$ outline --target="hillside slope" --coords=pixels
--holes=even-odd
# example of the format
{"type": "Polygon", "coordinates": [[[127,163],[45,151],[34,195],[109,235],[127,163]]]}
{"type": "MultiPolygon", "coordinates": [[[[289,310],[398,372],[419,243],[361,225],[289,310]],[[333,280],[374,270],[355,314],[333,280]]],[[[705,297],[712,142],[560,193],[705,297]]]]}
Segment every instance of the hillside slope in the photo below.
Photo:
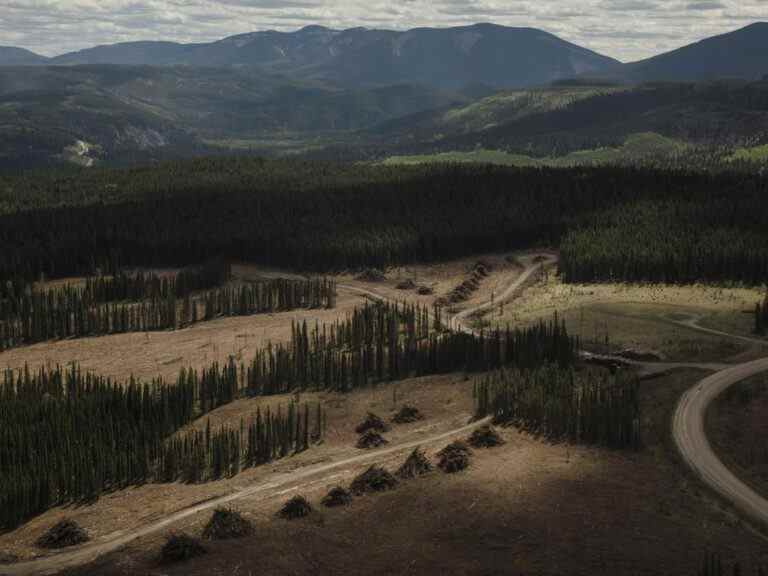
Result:
{"type": "Polygon", "coordinates": [[[621,69],[620,76],[631,81],[695,81],[732,78],[750,80],[758,80],[768,76],[768,22],[759,22],[736,31],[706,39],[670,52],[641,61],[624,65],[621,69]]]}
{"type": "Polygon", "coordinates": [[[0,46],[0,66],[19,66],[40,65],[46,63],[48,59],[25,49],[21,48],[6,46],[0,46]]]}

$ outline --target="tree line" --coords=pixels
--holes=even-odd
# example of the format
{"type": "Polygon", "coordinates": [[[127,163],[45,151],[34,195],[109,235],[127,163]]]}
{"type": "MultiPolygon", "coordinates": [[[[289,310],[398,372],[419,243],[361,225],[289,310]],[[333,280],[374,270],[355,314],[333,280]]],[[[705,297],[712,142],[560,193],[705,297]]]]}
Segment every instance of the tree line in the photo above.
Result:
{"type": "Polygon", "coordinates": [[[377,383],[458,371],[479,372],[506,366],[533,367],[549,362],[565,367],[572,365],[578,357],[579,341],[568,334],[564,324],[555,316],[552,320],[521,329],[497,329],[486,333],[470,334],[441,331],[438,308],[431,316],[427,307],[406,304],[374,303],[359,308],[347,319],[308,329],[306,322],[293,326],[291,341],[286,344],[270,345],[256,353],[243,378],[249,395],[279,394],[299,390],[332,390],[347,391],[377,383]]]}
{"type": "Polygon", "coordinates": [[[222,367],[213,365],[198,376],[194,371],[182,372],[175,385],[166,385],[160,380],[144,383],[133,380],[121,385],[103,377],[81,372],[78,368],[11,372],[5,372],[0,389],[0,526],[10,528],[55,505],[97,499],[102,493],[148,482],[201,482],[235,474],[245,467],[255,466],[306,448],[323,435],[323,417],[322,407],[299,406],[293,403],[276,411],[257,411],[239,430],[219,429],[175,434],[179,429],[216,408],[232,401],[237,395],[237,367],[231,362],[222,367]]]}
{"type": "Polygon", "coordinates": [[[181,370],[174,386],[157,379],[149,384],[132,380],[120,385],[107,378],[81,372],[76,368],[5,373],[0,395],[0,523],[13,527],[29,516],[61,503],[96,498],[103,492],[149,481],[203,481],[237,473],[242,466],[255,465],[303,448],[322,433],[324,416],[318,406],[313,419],[307,406],[300,414],[298,407],[271,413],[256,412],[255,418],[238,430],[230,428],[172,436],[179,428],[239,397],[316,390],[345,390],[414,376],[459,371],[481,371],[505,365],[532,367],[544,364],[572,365],[578,355],[578,343],[557,319],[526,328],[475,335],[443,332],[438,315],[416,305],[379,303],[363,305],[343,320],[309,330],[306,323],[294,324],[290,344],[265,347],[248,366],[231,361],[198,370],[181,370]]]}
{"type": "MultiPolygon", "coordinates": [[[[302,308],[331,308],[335,306],[336,296],[335,281],[323,279],[272,279],[233,286],[223,286],[197,294],[187,291],[181,299],[177,295],[179,282],[151,282],[143,286],[161,286],[157,293],[152,289],[136,294],[148,296],[145,300],[111,302],[110,298],[122,291],[94,289],[93,285],[110,286],[110,282],[86,284],[85,289],[69,285],[44,291],[32,290],[0,302],[0,350],[49,340],[144,331],[173,330],[224,316],[239,316],[286,311],[302,308]]],[[[185,291],[192,284],[184,280],[185,291]]]]}
{"type": "Polygon", "coordinates": [[[641,444],[641,420],[637,378],[619,372],[615,375],[599,374],[592,372],[578,372],[553,365],[547,365],[531,370],[499,370],[474,386],[475,414],[478,419],[491,415],[496,423],[512,424],[521,429],[554,441],[565,441],[577,444],[599,445],[611,448],[640,450],[641,444]]]}
{"type": "Polygon", "coordinates": [[[598,215],[566,234],[561,244],[561,270],[567,282],[617,281],[678,283],[738,281],[751,285],[763,285],[768,278],[768,224],[763,213],[755,213],[765,209],[763,198],[748,192],[734,197],[715,193],[697,202],[672,199],[632,203],[598,215]]]}
{"type": "Polygon", "coordinates": [[[489,251],[562,244],[569,278],[668,278],[686,281],[701,274],[702,279],[764,281],[768,231],[767,177],[756,173],[730,172],[709,173],[686,170],[622,167],[542,168],[530,169],[469,165],[402,167],[351,166],[295,161],[268,161],[241,159],[201,159],[137,170],[96,170],[77,178],[40,174],[8,179],[9,206],[0,215],[0,285],[14,278],[61,277],[129,267],[181,267],[219,257],[267,265],[324,271],[448,259],[489,251]],[[654,223],[654,211],[664,217],[654,223]]]}

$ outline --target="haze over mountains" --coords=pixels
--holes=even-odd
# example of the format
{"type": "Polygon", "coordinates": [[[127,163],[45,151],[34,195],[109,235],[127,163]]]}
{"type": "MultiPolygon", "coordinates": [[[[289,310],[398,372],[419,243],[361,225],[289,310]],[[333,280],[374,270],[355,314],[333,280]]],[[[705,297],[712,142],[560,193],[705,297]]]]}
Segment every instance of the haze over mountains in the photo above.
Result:
{"type": "Polygon", "coordinates": [[[598,76],[630,81],[697,80],[717,78],[759,79],[768,73],[765,56],[768,52],[768,23],[755,23],[745,28],[697,42],[674,51],[634,63],[623,64],[614,59],[572,44],[544,31],[530,28],[512,28],[490,24],[440,29],[423,28],[406,31],[372,30],[361,28],[334,30],[318,26],[309,26],[294,32],[263,31],[229,37],[212,43],[187,44],[159,41],[134,42],[100,46],[49,58],[18,48],[0,47],[0,65],[82,65],[95,64],[255,68],[274,71],[297,78],[330,81],[346,86],[415,82],[445,89],[454,89],[472,84],[482,84],[497,88],[519,88],[579,76],[598,76]]]}
{"type": "Polygon", "coordinates": [[[380,148],[425,151],[467,150],[482,147],[545,154],[603,145],[619,145],[632,134],[646,132],[698,142],[759,143],[768,138],[763,107],[768,71],[768,23],[759,23],[639,62],[624,64],[540,30],[484,24],[446,29],[416,29],[403,32],[357,28],[339,31],[313,25],[294,32],[253,32],[209,43],[137,42],[105,45],[47,59],[19,48],[0,48],[0,167],[64,160],[90,165],[98,161],[135,161],[210,152],[305,153],[328,147],[380,148]],[[694,82],[716,80],[749,82],[754,84],[727,90],[683,87],[666,90],[617,89],[650,82],[694,82]],[[574,81],[587,89],[572,91],[547,87],[574,81]]]}
{"type": "Polygon", "coordinates": [[[473,26],[443,29],[416,29],[403,32],[357,28],[342,31],[313,26],[289,33],[270,31],[239,35],[208,44],[179,44],[167,42],[138,42],[101,46],[59,56],[42,62],[55,65],[98,64],[223,67],[257,67],[301,78],[331,81],[346,86],[415,82],[445,89],[453,89],[477,83],[500,88],[524,87],[582,74],[601,73],[617,65],[617,61],[567,42],[543,31],[527,28],[510,28],[488,24],[479,24],[473,26]]]}

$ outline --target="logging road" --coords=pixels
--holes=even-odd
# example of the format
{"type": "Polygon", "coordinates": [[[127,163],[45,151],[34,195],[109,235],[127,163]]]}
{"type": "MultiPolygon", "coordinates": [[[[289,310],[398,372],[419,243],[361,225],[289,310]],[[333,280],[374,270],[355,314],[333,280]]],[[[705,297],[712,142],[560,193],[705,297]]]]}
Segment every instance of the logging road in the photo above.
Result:
{"type": "MultiPolygon", "coordinates": [[[[158,521],[122,534],[110,535],[104,540],[97,540],[78,548],[31,560],[0,567],[0,576],[46,576],[90,562],[129,543],[134,539],[155,533],[193,515],[240,499],[251,498],[267,499],[321,480],[330,473],[357,466],[423,445],[438,442],[467,433],[489,420],[485,419],[441,434],[361,454],[333,462],[310,466],[288,473],[280,473],[244,489],[176,512],[158,521]]],[[[740,480],[723,465],[712,450],[704,432],[704,415],[709,404],[727,388],[751,376],[768,370],[768,357],[759,360],[726,367],[716,364],[685,364],[685,366],[719,370],[699,382],[684,394],[678,404],[672,423],[674,440],[684,460],[705,483],[729,500],[743,512],[756,520],[768,525],[768,502],[740,480]]],[[[454,314],[447,321],[451,329],[472,333],[472,329],[466,323],[467,319],[515,296],[542,266],[556,262],[555,256],[544,255],[528,266],[517,276],[494,302],[486,302],[454,314]]],[[[729,334],[701,327],[694,319],[679,323],[691,329],[768,345],[768,342],[729,334]]],[[[377,300],[387,299],[374,291],[340,284],[337,289],[358,293],[377,300]]],[[[652,367],[659,364],[631,362],[636,365],[652,367]]],[[[684,365],[668,364],[666,368],[684,365]]]]}

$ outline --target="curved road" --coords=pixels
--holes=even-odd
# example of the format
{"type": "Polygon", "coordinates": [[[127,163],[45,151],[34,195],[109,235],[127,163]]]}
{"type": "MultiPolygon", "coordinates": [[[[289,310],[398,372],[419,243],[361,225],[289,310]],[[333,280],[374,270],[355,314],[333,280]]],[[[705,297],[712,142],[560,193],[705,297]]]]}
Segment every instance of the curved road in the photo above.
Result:
{"type": "MultiPolygon", "coordinates": [[[[302,482],[324,476],[330,472],[352,467],[399,452],[464,434],[491,420],[487,418],[459,428],[434,436],[373,451],[329,463],[307,467],[288,473],[279,474],[239,491],[194,505],[174,513],[156,522],[123,534],[111,535],[104,540],[92,542],[81,547],[32,560],[9,565],[0,565],[0,576],[45,576],[55,574],[63,570],[92,562],[99,557],[116,550],[137,538],[152,534],[193,515],[243,498],[256,497],[263,499],[283,493],[288,489],[302,487],[302,482]]],[[[505,289],[498,302],[509,298],[544,264],[556,261],[553,257],[547,256],[544,261],[532,264],[505,289]]],[[[464,319],[493,305],[489,302],[468,309],[451,317],[448,326],[468,332],[473,331],[462,323],[464,319]]],[[[386,300],[384,296],[363,288],[338,284],[339,289],[354,292],[378,300],[386,300]]]]}
{"type": "MultiPolygon", "coordinates": [[[[752,376],[768,370],[768,357],[725,368],[703,379],[683,395],[679,402],[673,418],[672,427],[673,438],[684,461],[703,481],[721,495],[730,501],[742,512],[763,525],[768,526],[768,501],[739,479],[721,462],[713,450],[706,436],[704,422],[707,408],[717,397],[730,387],[752,376]]],[[[725,333],[699,327],[693,322],[687,322],[685,325],[705,332],[731,336],[725,333]]],[[[766,344],[766,342],[736,335],[735,338],[766,344]]]]}

